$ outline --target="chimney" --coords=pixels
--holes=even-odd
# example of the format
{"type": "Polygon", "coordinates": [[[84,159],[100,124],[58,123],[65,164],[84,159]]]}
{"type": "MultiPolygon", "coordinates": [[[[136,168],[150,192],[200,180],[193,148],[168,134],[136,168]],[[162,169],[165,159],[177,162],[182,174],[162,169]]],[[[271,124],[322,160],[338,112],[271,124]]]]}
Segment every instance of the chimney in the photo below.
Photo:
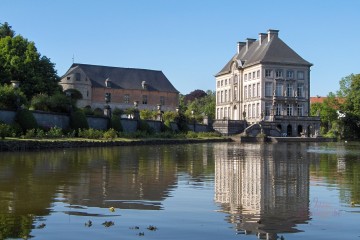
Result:
{"type": "Polygon", "coordinates": [[[269,29],[268,32],[268,42],[274,37],[278,37],[278,34],[279,30],[277,30],[269,29]]]}
{"type": "Polygon", "coordinates": [[[246,50],[248,51],[253,42],[257,41],[255,40],[257,39],[247,38],[246,41],[246,50]]]}
{"type": "Polygon", "coordinates": [[[263,45],[262,44],[267,37],[267,34],[265,33],[259,33],[259,45],[263,45]]]}
{"type": "Polygon", "coordinates": [[[246,44],[245,42],[238,42],[237,45],[237,53],[239,54],[241,50],[246,44]]]}

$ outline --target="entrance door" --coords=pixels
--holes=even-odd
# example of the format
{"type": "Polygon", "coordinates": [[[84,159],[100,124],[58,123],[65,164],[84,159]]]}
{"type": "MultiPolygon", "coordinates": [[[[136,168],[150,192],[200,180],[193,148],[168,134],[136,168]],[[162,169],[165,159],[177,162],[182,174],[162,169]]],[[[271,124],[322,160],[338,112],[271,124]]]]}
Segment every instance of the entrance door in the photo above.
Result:
{"type": "Polygon", "coordinates": [[[303,132],[303,128],[302,125],[298,125],[297,131],[297,135],[300,136],[301,136],[302,132],[303,132]]]}
{"type": "Polygon", "coordinates": [[[290,123],[287,127],[287,135],[288,137],[292,136],[292,126],[290,123]]]}

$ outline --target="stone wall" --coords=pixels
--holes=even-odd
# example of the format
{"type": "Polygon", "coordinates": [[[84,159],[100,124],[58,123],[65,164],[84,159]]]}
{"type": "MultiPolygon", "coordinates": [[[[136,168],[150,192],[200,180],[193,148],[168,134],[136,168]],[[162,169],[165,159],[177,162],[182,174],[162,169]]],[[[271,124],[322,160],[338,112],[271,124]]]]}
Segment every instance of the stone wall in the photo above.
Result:
{"type": "MultiPolygon", "coordinates": [[[[32,111],[33,114],[39,126],[47,129],[56,126],[63,129],[68,129],[69,127],[70,118],[67,114],[57,113],[44,112],[40,111],[32,111]]],[[[104,130],[108,129],[108,125],[109,119],[105,117],[87,116],[87,120],[90,128],[104,130]]],[[[138,124],[137,120],[133,119],[121,118],[120,120],[124,132],[136,132],[138,124]]],[[[15,119],[16,111],[0,110],[0,121],[8,124],[12,124],[15,119]]],[[[189,130],[199,132],[207,132],[210,130],[208,125],[200,124],[188,124],[189,130]]],[[[149,126],[154,129],[155,132],[160,132],[161,130],[162,122],[154,120],[146,120],[149,126]]],[[[172,131],[177,131],[178,127],[176,123],[172,121],[171,125],[172,131]]]]}

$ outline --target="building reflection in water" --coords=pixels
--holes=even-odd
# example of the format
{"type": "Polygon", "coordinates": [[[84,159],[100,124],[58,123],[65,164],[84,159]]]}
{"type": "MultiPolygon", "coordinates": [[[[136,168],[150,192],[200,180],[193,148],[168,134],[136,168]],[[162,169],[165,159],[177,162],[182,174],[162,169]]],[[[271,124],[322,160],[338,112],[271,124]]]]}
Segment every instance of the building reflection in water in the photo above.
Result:
{"type": "Polygon", "coordinates": [[[305,223],[309,219],[309,161],[306,157],[305,145],[285,143],[286,144],[228,144],[216,145],[215,152],[215,201],[221,205],[221,210],[229,214],[227,217],[227,221],[235,225],[236,231],[246,234],[256,234],[259,238],[276,239],[279,233],[299,232],[296,228],[296,224],[305,223]]]}

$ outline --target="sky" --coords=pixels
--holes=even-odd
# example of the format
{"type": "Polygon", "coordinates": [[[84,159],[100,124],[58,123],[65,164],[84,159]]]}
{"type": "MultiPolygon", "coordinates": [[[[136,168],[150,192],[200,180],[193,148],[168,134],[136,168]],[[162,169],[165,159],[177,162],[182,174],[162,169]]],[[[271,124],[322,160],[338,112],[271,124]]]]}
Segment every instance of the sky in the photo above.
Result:
{"type": "Polygon", "coordinates": [[[313,64],[311,71],[311,96],[326,96],[330,92],[336,92],[339,88],[339,81],[348,75],[360,73],[360,15],[360,0],[303,0],[299,1],[279,0],[260,0],[254,1],[240,0],[34,0],[0,0],[0,23],[8,22],[16,33],[34,42],[39,52],[52,60],[59,76],[63,75],[69,68],[73,62],[78,63],[144,69],[161,70],[180,93],[186,94],[196,89],[207,90],[215,90],[215,76],[236,52],[237,41],[243,41],[247,38],[258,38],[259,33],[272,29],[279,30],[279,37],[302,57],[313,64]]]}

